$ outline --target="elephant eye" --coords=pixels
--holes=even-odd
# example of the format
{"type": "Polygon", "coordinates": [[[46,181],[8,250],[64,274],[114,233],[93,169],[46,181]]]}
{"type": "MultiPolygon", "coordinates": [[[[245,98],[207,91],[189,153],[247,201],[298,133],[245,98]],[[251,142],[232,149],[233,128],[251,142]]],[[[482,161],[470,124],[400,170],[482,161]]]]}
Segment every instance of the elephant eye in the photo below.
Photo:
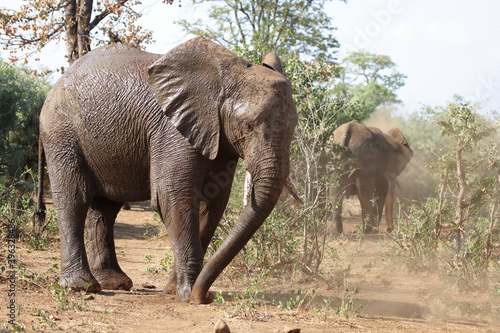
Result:
{"type": "Polygon", "coordinates": [[[253,127],[252,124],[251,124],[247,122],[244,125],[244,129],[246,132],[250,132],[253,131],[253,127]]]}

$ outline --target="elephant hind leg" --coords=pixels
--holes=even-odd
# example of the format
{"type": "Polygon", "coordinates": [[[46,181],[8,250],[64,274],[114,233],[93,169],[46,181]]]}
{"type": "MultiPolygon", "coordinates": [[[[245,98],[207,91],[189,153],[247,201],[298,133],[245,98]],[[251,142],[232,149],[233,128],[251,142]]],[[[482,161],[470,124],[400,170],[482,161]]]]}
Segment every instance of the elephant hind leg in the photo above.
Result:
{"type": "Polygon", "coordinates": [[[91,271],[103,289],[110,290],[130,290],[133,285],[132,280],[123,272],[118,263],[116,255],[114,239],[114,226],[116,217],[124,203],[117,202],[101,197],[95,197],[91,206],[88,210],[85,224],[87,229],[88,239],[88,253],[91,271]]]}
{"type": "Polygon", "coordinates": [[[67,208],[58,208],[59,213],[58,217],[61,222],[60,226],[61,244],[61,273],[60,282],[61,286],[70,288],[77,291],[84,290],[90,292],[99,292],[102,288],[91,272],[89,266],[84,244],[84,227],[85,211],[79,212],[75,209],[67,208]]]}
{"type": "Polygon", "coordinates": [[[92,274],[89,265],[84,243],[84,233],[86,213],[89,206],[89,192],[92,187],[89,182],[85,182],[86,178],[81,172],[83,163],[74,150],[63,147],[46,145],[47,163],[50,175],[54,205],[58,213],[58,218],[60,229],[61,267],[61,273],[60,282],[61,286],[70,288],[74,290],[85,290],[91,292],[97,292],[101,291],[101,286],[92,274]],[[64,151],[65,155],[54,153],[64,151]],[[67,168],[69,164],[73,168],[67,168]]]}

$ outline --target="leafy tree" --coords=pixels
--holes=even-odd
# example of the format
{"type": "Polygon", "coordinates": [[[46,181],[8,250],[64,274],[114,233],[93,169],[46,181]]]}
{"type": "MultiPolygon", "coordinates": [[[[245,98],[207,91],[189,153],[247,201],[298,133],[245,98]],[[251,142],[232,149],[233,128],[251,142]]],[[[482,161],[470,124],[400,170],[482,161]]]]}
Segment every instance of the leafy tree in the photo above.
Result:
{"type": "Polygon", "coordinates": [[[424,263],[438,264],[437,255],[442,251],[446,259],[446,271],[448,275],[454,277],[461,287],[484,286],[484,281],[480,277],[488,274],[500,257],[494,246],[500,241],[499,215],[500,211],[500,138],[498,131],[500,124],[498,118],[478,114],[476,106],[456,96],[455,100],[442,107],[426,108],[420,112],[418,117],[413,116],[407,122],[418,122],[409,126],[413,141],[422,143],[415,146],[416,154],[414,158],[426,158],[425,165],[419,170],[421,175],[415,175],[414,180],[418,181],[429,174],[434,181],[434,190],[427,197],[407,207],[398,222],[399,227],[398,236],[394,238],[403,254],[418,268],[424,263]],[[450,253],[454,259],[450,261],[450,253]]]}
{"type": "MultiPolygon", "coordinates": [[[[274,52],[281,57],[292,52],[313,58],[321,58],[332,60],[332,56],[339,44],[332,34],[334,29],[331,23],[331,19],[324,11],[325,0],[316,1],[308,0],[222,0],[211,6],[209,17],[213,20],[209,22],[199,20],[193,23],[185,19],[177,21],[187,32],[207,37],[233,50],[240,50],[254,63],[264,52],[274,52]]],[[[204,3],[211,0],[193,0],[194,5],[204,3]]]]}
{"type": "Polygon", "coordinates": [[[487,141],[499,139],[490,135],[499,129],[481,122],[481,118],[477,113],[475,106],[458,98],[455,102],[450,102],[444,110],[442,118],[439,122],[442,134],[453,139],[453,143],[447,153],[440,157],[437,164],[441,179],[453,196],[455,203],[455,217],[453,223],[455,234],[455,246],[458,251],[462,244],[462,237],[465,229],[469,223],[476,219],[481,208],[494,196],[498,196],[498,189],[497,175],[491,167],[499,163],[498,148],[500,141],[494,142],[487,141]]]}
{"type": "Polygon", "coordinates": [[[345,111],[353,118],[361,121],[368,118],[379,106],[400,102],[397,98],[397,90],[402,87],[407,76],[401,73],[396,70],[396,64],[391,60],[389,56],[375,54],[364,51],[359,51],[350,53],[342,62],[342,67],[339,80],[335,85],[333,92],[336,96],[350,100],[350,105],[345,111]]]}
{"type": "Polygon", "coordinates": [[[385,87],[385,95],[388,100],[397,101],[395,91],[396,90],[404,85],[405,75],[400,73],[395,69],[396,65],[390,58],[389,56],[375,54],[364,51],[356,51],[358,52],[353,52],[342,61],[346,67],[346,72],[347,76],[350,76],[352,83],[365,83],[366,85],[372,82],[375,82],[385,87]]]}
{"type": "MultiPolygon", "coordinates": [[[[114,42],[134,45],[138,47],[152,42],[152,32],[136,24],[142,14],[135,9],[141,5],[140,0],[79,0],[32,0],[24,3],[19,10],[5,9],[0,9],[0,44],[12,52],[8,60],[15,61],[19,59],[18,51],[24,52],[25,63],[29,55],[40,50],[50,42],[65,39],[68,60],[70,64],[89,51],[91,47],[114,42]]],[[[172,4],[174,0],[162,0],[166,3],[172,4]]]]}
{"type": "Polygon", "coordinates": [[[0,60],[0,174],[7,175],[11,177],[21,172],[24,166],[33,167],[37,161],[38,122],[39,114],[49,88],[49,84],[46,78],[36,76],[26,68],[22,67],[13,67],[0,60]]]}
{"type": "Polygon", "coordinates": [[[440,181],[439,175],[429,172],[424,172],[429,168],[433,168],[433,164],[436,160],[447,152],[452,144],[452,139],[441,134],[441,129],[438,122],[442,119],[443,111],[441,107],[432,107],[426,106],[410,114],[402,124],[400,128],[404,134],[414,152],[410,167],[405,170],[404,177],[399,177],[398,180],[400,187],[401,198],[405,198],[414,202],[421,202],[426,201],[428,197],[433,197],[437,196],[440,189],[436,186],[440,181]]]}

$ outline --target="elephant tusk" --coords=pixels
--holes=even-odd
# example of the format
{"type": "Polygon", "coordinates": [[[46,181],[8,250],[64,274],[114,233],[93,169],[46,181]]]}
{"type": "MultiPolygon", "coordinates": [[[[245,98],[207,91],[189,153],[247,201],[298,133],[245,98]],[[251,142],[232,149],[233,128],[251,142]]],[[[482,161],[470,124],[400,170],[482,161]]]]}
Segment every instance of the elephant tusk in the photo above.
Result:
{"type": "MultiPolygon", "coordinates": [[[[247,170],[246,174],[244,186],[244,192],[243,203],[245,207],[250,201],[252,184],[251,174],[247,170]]],[[[293,183],[290,177],[288,176],[286,180],[285,185],[289,192],[296,201],[303,205],[304,203],[303,201],[297,192],[293,183]]]]}
{"type": "Polygon", "coordinates": [[[397,188],[401,189],[400,185],[397,179],[397,175],[393,173],[386,172],[385,176],[384,176],[388,182],[389,183],[393,182],[397,188]]]}
{"type": "Polygon", "coordinates": [[[286,187],[295,200],[301,204],[302,206],[304,203],[303,201],[298,194],[292,181],[290,177],[288,176],[286,181],[285,184],[286,187]]]}
{"type": "Polygon", "coordinates": [[[244,186],[244,193],[243,202],[244,206],[246,206],[250,200],[252,183],[251,176],[251,174],[247,171],[246,170],[246,174],[244,186]]]}

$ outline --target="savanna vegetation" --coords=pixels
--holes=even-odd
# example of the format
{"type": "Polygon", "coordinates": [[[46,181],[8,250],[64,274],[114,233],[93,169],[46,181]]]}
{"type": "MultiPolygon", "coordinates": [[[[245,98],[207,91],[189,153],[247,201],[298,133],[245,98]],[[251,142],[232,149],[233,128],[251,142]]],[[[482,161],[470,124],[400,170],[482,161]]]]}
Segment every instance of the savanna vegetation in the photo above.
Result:
{"type": "MultiPolygon", "coordinates": [[[[260,229],[234,261],[231,267],[254,281],[250,287],[234,298],[247,309],[258,306],[268,277],[281,274],[306,276],[321,281],[334,279],[322,264],[327,259],[334,260],[336,256],[332,241],[346,236],[335,235],[331,223],[333,202],[330,190],[335,180],[333,171],[339,165],[329,138],[339,125],[354,119],[367,122],[374,114],[382,112],[386,121],[399,126],[415,153],[412,163],[400,178],[395,232],[386,237],[388,246],[386,258],[405,263],[410,270],[430,270],[447,278],[448,283],[465,290],[484,290],[500,298],[500,155],[499,114],[480,112],[479,106],[455,96],[447,105],[426,107],[404,116],[395,113],[398,89],[404,85],[405,75],[397,71],[397,66],[388,56],[359,51],[339,60],[335,55],[340,45],[335,39],[333,22],[324,12],[324,1],[225,1],[211,6],[209,23],[183,19],[178,22],[187,32],[212,38],[252,62],[258,63],[265,52],[273,51],[281,58],[286,74],[292,85],[299,118],[292,147],[291,177],[305,204],[298,204],[285,190],[278,205],[260,229]]],[[[35,209],[34,194],[36,187],[38,114],[50,86],[47,77],[34,74],[27,68],[1,62],[0,67],[0,207],[1,241],[5,244],[10,220],[16,220],[18,238],[27,247],[38,251],[57,246],[57,218],[54,211],[43,225],[33,218],[35,209]]],[[[69,64],[95,46],[116,41],[142,47],[151,41],[152,33],[134,24],[139,15],[140,1],[125,1],[115,3],[86,1],[31,1],[18,12],[0,9],[1,43],[24,55],[11,54],[12,61],[41,49],[49,41],[65,34],[69,64]],[[80,20],[68,24],[68,12],[80,20]],[[74,15],[77,8],[86,15],[74,15]]],[[[215,251],[243,209],[243,169],[239,168],[228,207],[209,250],[215,251]]],[[[291,309],[303,306],[305,298],[299,291],[298,296],[280,306],[291,309]]],[[[343,308],[330,310],[336,315],[350,315],[358,311],[352,302],[343,308]]],[[[43,285],[59,296],[65,292],[52,281],[43,285]]],[[[25,277],[40,284],[39,277],[25,272],[25,277]]],[[[363,236],[359,228],[351,237],[362,240],[363,236]]],[[[500,315],[500,306],[489,309],[492,315],[500,315]]],[[[227,301],[219,294],[215,300],[223,303],[227,301]]],[[[5,251],[0,254],[4,272],[5,251]]]]}

